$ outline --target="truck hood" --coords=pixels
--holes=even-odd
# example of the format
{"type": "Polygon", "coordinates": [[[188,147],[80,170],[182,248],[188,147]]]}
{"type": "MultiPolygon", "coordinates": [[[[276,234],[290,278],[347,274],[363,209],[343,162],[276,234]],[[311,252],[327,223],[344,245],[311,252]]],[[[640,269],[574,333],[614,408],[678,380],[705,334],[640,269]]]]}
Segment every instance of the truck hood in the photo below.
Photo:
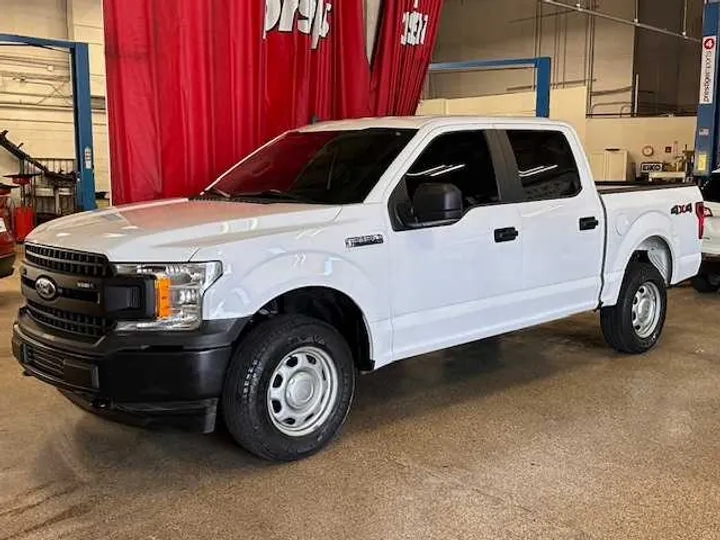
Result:
{"type": "Polygon", "coordinates": [[[81,251],[104,254],[112,262],[188,262],[200,247],[238,241],[246,238],[283,233],[316,227],[333,221],[340,212],[340,207],[286,203],[265,204],[179,199],[171,199],[116,207],[83,213],[51,221],[36,228],[27,238],[28,242],[60,247],[81,251]]]}

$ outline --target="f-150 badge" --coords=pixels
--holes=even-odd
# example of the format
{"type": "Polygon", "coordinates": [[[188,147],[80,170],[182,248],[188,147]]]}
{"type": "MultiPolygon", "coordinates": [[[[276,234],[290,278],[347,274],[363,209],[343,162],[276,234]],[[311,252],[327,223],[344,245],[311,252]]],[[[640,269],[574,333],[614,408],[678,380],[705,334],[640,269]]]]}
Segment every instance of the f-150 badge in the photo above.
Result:
{"type": "Polygon", "coordinates": [[[346,238],[345,242],[347,248],[352,248],[372,245],[381,244],[384,242],[384,238],[382,234],[374,234],[370,235],[346,238]]]}

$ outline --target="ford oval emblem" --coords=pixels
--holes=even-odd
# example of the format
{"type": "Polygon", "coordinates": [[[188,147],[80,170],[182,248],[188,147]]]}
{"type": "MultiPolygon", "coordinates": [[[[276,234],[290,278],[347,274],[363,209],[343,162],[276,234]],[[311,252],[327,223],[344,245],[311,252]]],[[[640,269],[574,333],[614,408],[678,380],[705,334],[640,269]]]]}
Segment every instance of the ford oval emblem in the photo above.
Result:
{"type": "Polygon", "coordinates": [[[41,277],[36,280],[35,285],[35,289],[38,295],[43,299],[48,301],[52,300],[56,297],[58,292],[56,284],[50,279],[46,277],[41,277]]]}

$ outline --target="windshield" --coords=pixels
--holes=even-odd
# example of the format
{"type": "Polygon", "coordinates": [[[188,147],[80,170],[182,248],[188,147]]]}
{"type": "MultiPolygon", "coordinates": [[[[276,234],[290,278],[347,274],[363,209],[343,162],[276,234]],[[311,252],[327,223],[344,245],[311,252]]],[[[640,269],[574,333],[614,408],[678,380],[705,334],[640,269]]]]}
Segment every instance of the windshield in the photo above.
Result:
{"type": "Polygon", "coordinates": [[[303,202],[319,204],[351,204],[363,202],[383,173],[415,134],[416,130],[380,128],[345,131],[333,131],[289,132],[240,163],[204,192],[228,198],[246,198],[288,202],[303,202]]]}

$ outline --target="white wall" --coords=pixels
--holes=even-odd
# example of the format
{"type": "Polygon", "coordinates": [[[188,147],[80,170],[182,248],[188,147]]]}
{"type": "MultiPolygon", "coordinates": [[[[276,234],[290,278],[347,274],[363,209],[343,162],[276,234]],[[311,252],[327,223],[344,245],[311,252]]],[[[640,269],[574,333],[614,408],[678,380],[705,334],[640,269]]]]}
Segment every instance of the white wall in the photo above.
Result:
{"type": "Polygon", "coordinates": [[[628,150],[636,165],[643,161],[664,161],[671,164],[676,154],[685,148],[690,149],[694,148],[695,141],[696,117],[651,117],[649,118],[593,118],[587,119],[586,126],[585,146],[589,152],[603,150],[609,148],[619,148],[628,150]],[[649,158],[642,155],[642,149],[646,144],[653,147],[655,154],[649,158]],[[671,148],[669,153],[665,151],[666,147],[671,148]]]}
{"type": "MultiPolygon", "coordinates": [[[[75,158],[69,59],[68,53],[28,47],[0,46],[0,130],[8,130],[10,140],[24,143],[24,149],[34,157],[75,158]]],[[[92,96],[105,97],[105,87],[101,0],[1,0],[0,32],[59,39],[73,39],[90,43],[91,80],[92,96]]],[[[109,191],[109,176],[106,115],[104,111],[93,111],[96,187],[98,191],[109,191]]],[[[4,150],[0,150],[0,176],[18,171],[17,161],[4,150]]]]}

